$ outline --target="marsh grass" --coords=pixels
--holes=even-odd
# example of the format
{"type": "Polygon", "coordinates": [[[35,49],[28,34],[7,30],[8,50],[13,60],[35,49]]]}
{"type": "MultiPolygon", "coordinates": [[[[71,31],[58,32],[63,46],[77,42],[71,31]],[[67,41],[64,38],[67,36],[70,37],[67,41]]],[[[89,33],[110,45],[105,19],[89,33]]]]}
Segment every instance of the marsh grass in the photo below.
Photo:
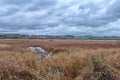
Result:
{"type": "Polygon", "coordinates": [[[29,50],[25,47],[29,45],[23,44],[19,44],[19,45],[14,42],[15,44],[10,47],[0,51],[0,80],[120,80],[120,48],[98,48],[96,49],[75,47],[65,48],[66,49],[57,47],[55,48],[53,47],[49,50],[52,50],[56,52],[52,57],[44,61],[35,54],[29,51],[29,50]]]}

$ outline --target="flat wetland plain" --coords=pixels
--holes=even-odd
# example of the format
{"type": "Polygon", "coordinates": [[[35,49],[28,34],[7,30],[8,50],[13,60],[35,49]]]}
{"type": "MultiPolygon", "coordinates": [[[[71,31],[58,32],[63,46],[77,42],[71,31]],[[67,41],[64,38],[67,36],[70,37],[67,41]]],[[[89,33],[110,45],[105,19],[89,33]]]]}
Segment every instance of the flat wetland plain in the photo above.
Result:
{"type": "Polygon", "coordinates": [[[70,40],[46,39],[40,40],[42,39],[1,39],[0,42],[0,80],[120,80],[120,41],[118,40],[70,40]],[[47,59],[43,62],[41,58],[36,55],[39,53],[34,53],[29,50],[29,47],[42,47],[47,53],[52,52],[52,56],[47,59]]]}

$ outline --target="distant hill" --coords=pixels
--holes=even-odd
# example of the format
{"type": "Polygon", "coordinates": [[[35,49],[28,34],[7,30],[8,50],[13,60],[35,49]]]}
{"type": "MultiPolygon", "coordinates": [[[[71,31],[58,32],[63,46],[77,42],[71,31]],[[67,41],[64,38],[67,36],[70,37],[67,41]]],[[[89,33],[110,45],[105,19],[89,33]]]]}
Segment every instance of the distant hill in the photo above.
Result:
{"type": "Polygon", "coordinates": [[[53,35],[32,35],[18,34],[0,34],[0,39],[72,39],[85,40],[120,40],[120,37],[112,36],[80,36],[66,35],[57,36],[53,35]]]}
{"type": "Polygon", "coordinates": [[[120,40],[120,37],[112,36],[76,36],[75,39],[78,39],[89,40],[87,39],[92,40],[120,40]]]}
{"type": "Polygon", "coordinates": [[[70,35],[59,36],[47,35],[32,35],[18,34],[0,34],[0,39],[74,39],[74,36],[70,35]]]}

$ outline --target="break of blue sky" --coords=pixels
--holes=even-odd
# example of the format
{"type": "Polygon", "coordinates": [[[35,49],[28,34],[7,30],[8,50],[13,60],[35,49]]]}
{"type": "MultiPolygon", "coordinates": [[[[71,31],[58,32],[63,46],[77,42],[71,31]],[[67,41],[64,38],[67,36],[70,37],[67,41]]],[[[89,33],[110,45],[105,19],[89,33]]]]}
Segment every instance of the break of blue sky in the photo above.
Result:
{"type": "Polygon", "coordinates": [[[120,36],[120,0],[0,0],[0,32],[3,33],[15,33],[30,34],[34,34],[47,35],[45,34],[54,35],[64,35],[68,34],[73,35],[94,35],[113,36],[120,36]]]}

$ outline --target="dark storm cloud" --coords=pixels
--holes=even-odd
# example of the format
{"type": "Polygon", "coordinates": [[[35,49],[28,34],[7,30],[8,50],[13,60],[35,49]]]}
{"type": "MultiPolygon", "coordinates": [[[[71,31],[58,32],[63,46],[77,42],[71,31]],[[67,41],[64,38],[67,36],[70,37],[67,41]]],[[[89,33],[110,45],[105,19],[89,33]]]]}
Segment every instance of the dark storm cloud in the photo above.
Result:
{"type": "Polygon", "coordinates": [[[22,32],[26,34],[26,33],[33,34],[56,34],[60,35],[60,34],[64,35],[64,34],[83,35],[89,35],[87,34],[94,35],[120,35],[120,32],[117,31],[120,30],[120,8],[120,1],[118,0],[86,0],[82,1],[74,0],[0,0],[0,32],[13,32],[20,33],[22,32]]]}

